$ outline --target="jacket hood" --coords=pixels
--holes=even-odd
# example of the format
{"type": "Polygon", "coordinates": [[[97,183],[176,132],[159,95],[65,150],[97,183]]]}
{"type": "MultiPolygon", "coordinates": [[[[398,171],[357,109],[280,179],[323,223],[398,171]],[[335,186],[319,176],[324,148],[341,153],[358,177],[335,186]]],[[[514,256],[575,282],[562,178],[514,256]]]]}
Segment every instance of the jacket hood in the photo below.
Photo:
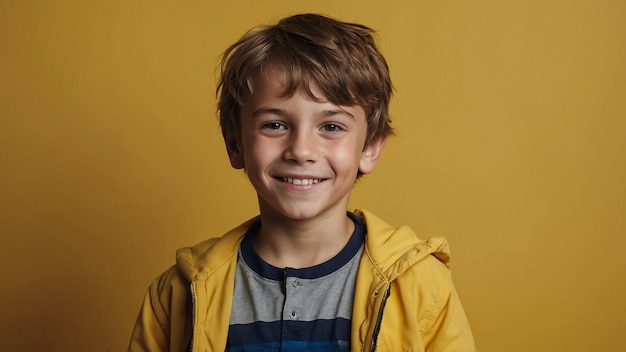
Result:
{"type": "Polygon", "coordinates": [[[185,247],[178,250],[176,254],[176,260],[178,268],[189,281],[193,281],[199,279],[205,279],[214,273],[218,268],[231,262],[233,256],[237,255],[240,243],[250,226],[260,218],[257,216],[247,221],[235,228],[229,231],[221,237],[211,238],[191,247],[185,247]]]}
{"type": "MultiPolygon", "coordinates": [[[[426,241],[420,240],[416,234],[407,226],[395,228],[373,214],[365,210],[356,209],[352,211],[364,219],[367,229],[365,255],[369,256],[377,271],[388,280],[391,281],[410,267],[432,255],[449,267],[450,253],[447,241],[441,237],[434,237],[426,241]]],[[[177,251],[176,260],[179,269],[190,282],[199,279],[205,279],[215,272],[220,266],[232,263],[233,256],[237,256],[240,243],[250,226],[260,218],[256,216],[231,230],[221,237],[211,238],[191,247],[186,247],[177,251]]]]}
{"type": "Polygon", "coordinates": [[[380,274],[384,276],[390,282],[409,268],[421,261],[432,256],[436,258],[448,267],[450,262],[450,252],[448,243],[446,239],[442,237],[434,237],[427,240],[422,240],[407,226],[395,228],[373,214],[365,210],[356,209],[354,213],[365,219],[368,234],[366,242],[366,248],[365,253],[369,256],[371,261],[376,267],[380,274]]]}

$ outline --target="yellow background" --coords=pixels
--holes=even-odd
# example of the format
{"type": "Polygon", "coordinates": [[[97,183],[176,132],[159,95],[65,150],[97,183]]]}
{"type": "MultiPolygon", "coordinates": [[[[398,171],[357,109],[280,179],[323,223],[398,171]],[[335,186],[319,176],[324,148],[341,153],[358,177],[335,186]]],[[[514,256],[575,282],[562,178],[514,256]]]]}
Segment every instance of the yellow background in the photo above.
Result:
{"type": "Polygon", "coordinates": [[[370,209],[395,225],[408,224],[424,237],[446,235],[452,244],[454,278],[481,351],[625,351],[626,301],[626,2],[617,0],[421,1],[278,1],[37,1],[1,0],[0,9],[0,351],[124,351],[145,289],[153,278],[174,262],[174,250],[219,234],[256,213],[255,195],[242,172],[229,168],[215,116],[215,70],[218,54],[250,27],[299,12],[319,12],[375,27],[391,69],[396,91],[391,112],[399,135],[389,141],[377,171],[357,183],[351,205],[370,209]]]}

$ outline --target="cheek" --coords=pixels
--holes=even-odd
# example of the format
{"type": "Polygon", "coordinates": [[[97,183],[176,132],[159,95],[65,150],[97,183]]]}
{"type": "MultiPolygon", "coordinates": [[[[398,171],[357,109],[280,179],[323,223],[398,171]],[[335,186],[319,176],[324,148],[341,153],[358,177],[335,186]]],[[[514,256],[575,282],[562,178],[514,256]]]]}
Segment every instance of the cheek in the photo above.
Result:
{"type": "Polygon", "coordinates": [[[244,147],[245,152],[246,166],[250,168],[258,169],[268,165],[275,156],[275,148],[272,148],[267,141],[263,141],[263,139],[248,138],[248,142],[244,147]]]}
{"type": "Polygon", "coordinates": [[[347,145],[345,145],[339,148],[335,148],[334,152],[329,154],[329,158],[332,160],[336,167],[342,170],[350,171],[358,169],[359,163],[362,155],[362,151],[354,143],[350,143],[347,145]]]}

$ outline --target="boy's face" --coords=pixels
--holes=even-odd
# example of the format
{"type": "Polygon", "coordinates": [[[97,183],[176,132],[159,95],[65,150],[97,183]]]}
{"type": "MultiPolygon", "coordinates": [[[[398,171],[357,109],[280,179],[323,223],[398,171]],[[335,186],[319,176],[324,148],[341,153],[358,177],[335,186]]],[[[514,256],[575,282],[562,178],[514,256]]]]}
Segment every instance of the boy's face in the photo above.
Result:
{"type": "Polygon", "coordinates": [[[300,91],[286,97],[280,69],[271,68],[254,76],[254,93],[247,96],[241,109],[241,138],[225,136],[228,151],[232,166],[236,168],[244,168],[259,197],[260,210],[264,214],[301,220],[318,218],[335,214],[345,214],[350,194],[358,172],[365,174],[373,171],[385,140],[381,139],[372,143],[364,148],[367,125],[364,109],[359,106],[338,106],[326,101],[314,86],[312,90],[321,101],[316,102],[300,91]]]}

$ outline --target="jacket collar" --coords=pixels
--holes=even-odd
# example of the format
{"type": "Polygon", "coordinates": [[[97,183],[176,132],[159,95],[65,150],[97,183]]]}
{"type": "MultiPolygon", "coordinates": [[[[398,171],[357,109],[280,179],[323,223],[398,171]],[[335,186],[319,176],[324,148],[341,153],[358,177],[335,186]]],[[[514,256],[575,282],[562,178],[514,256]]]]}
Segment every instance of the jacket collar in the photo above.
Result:
{"type": "MultiPolygon", "coordinates": [[[[411,266],[431,255],[435,257],[448,266],[450,258],[450,254],[447,241],[441,237],[434,237],[427,241],[420,240],[416,234],[406,225],[396,229],[370,212],[360,209],[356,209],[352,212],[364,219],[367,229],[365,253],[379,273],[391,281],[411,266]]],[[[238,252],[240,243],[248,229],[253,223],[259,220],[258,215],[231,230],[221,237],[208,239],[192,247],[186,247],[178,250],[176,255],[178,267],[189,281],[206,278],[222,265],[234,262],[238,252]]]]}

